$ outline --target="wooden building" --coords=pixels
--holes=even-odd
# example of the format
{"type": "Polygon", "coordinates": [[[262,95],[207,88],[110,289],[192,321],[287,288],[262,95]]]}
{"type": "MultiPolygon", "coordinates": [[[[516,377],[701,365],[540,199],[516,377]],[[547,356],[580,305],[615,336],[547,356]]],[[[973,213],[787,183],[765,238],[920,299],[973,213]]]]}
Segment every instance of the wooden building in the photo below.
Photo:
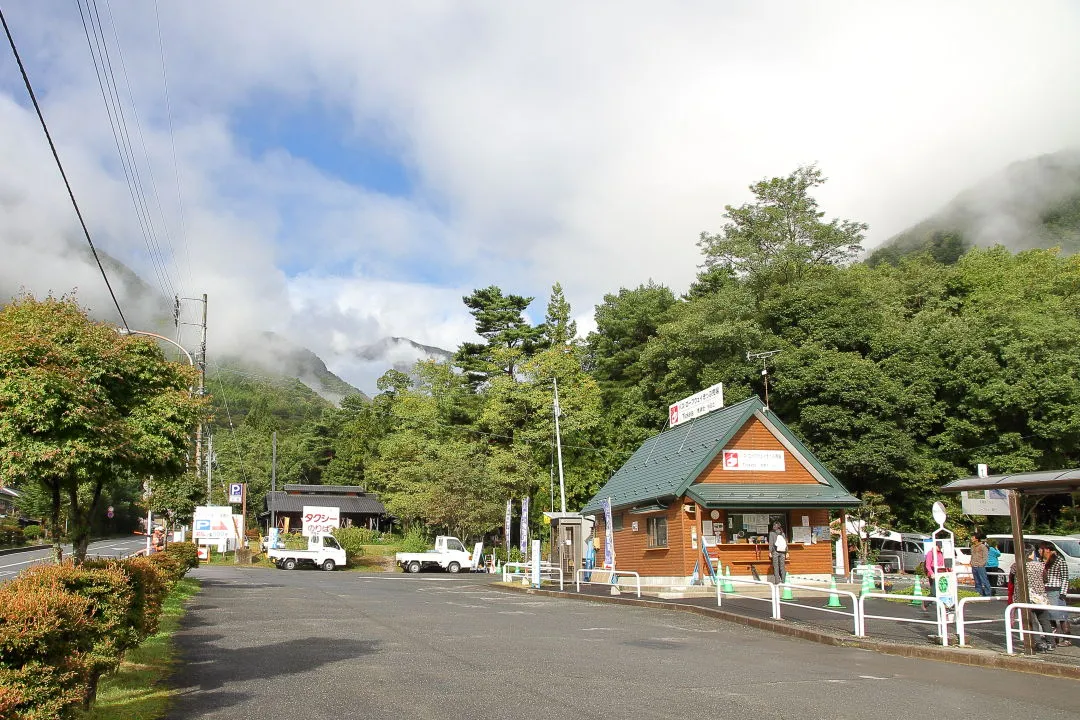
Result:
{"type": "Polygon", "coordinates": [[[828,511],[860,504],[775,415],[768,411],[757,396],[686,422],[646,440],[583,509],[582,514],[595,516],[598,557],[602,558],[605,523],[602,502],[610,497],[616,568],[637,571],[644,578],[676,582],[689,580],[697,566],[704,575],[703,545],[715,568],[717,560],[735,576],[751,576],[754,568],[764,579],[769,573],[768,531],[776,520],[782,524],[789,542],[787,570],[790,575],[826,577],[832,573],[833,560],[828,511]]]}
{"type": "Polygon", "coordinates": [[[339,509],[341,527],[355,526],[378,530],[387,530],[389,520],[385,507],[376,494],[367,492],[359,486],[286,484],[283,490],[267,493],[264,512],[260,514],[260,520],[268,526],[271,510],[275,513],[277,525],[281,529],[299,532],[303,526],[302,513],[304,506],[335,507],[339,509]]]}

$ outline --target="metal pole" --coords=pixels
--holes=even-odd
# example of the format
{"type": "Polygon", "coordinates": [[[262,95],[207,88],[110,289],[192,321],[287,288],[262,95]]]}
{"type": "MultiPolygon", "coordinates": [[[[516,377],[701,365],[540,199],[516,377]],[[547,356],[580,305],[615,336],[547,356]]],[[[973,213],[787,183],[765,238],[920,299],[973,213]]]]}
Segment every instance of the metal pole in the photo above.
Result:
{"type": "Polygon", "coordinates": [[[213,435],[211,434],[208,439],[208,450],[206,456],[207,493],[207,505],[211,505],[212,485],[213,444],[213,435]]]}
{"type": "Polygon", "coordinates": [[[270,524],[267,535],[270,535],[269,530],[276,527],[276,495],[272,493],[276,493],[276,465],[277,435],[275,430],[272,434],[272,459],[271,494],[270,505],[271,509],[270,524]]]}
{"type": "Polygon", "coordinates": [[[561,503],[560,508],[562,513],[566,513],[566,504],[561,445],[559,418],[561,411],[558,397],[557,380],[553,378],[554,386],[554,411],[557,446],[559,476],[560,492],[560,499],[561,503]]]}
{"type": "MultiPolygon", "coordinates": [[[[1014,489],[1009,492],[1009,504],[1014,550],[1014,568],[1015,572],[1013,601],[1017,603],[1029,603],[1027,580],[1026,563],[1027,559],[1023,543],[1021,491],[1014,489]]],[[[1034,639],[1032,635],[1026,633],[1023,637],[1025,654],[1034,654],[1034,639]]],[[[1033,617],[1030,611],[1022,610],[1022,619],[1027,628],[1034,630],[1033,617]]]]}
{"type": "MultiPolygon", "coordinates": [[[[203,307],[201,328],[202,330],[198,365],[200,374],[199,381],[198,394],[200,398],[204,396],[205,392],[206,366],[207,309],[207,294],[203,293],[202,298],[203,307]]],[[[196,468],[201,467],[202,449],[203,423],[201,419],[197,426],[196,433],[196,468]]]]}

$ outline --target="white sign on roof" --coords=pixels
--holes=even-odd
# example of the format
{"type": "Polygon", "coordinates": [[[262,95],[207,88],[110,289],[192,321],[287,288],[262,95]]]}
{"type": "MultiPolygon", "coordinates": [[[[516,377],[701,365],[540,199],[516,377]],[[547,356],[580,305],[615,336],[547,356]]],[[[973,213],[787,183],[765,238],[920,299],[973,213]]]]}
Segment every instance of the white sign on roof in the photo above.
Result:
{"type": "Polygon", "coordinates": [[[744,450],[726,449],[722,451],[723,471],[752,471],[785,472],[785,458],[784,451],[764,450],[744,450]]]}
{"type": "Polygon", "coordinates": [[[723,396],[723,384],[719,383],[700,392],[679,401],[669,406],[669,426],[674,427],[681,423],[695,418],[724,407],[723,396]]]}

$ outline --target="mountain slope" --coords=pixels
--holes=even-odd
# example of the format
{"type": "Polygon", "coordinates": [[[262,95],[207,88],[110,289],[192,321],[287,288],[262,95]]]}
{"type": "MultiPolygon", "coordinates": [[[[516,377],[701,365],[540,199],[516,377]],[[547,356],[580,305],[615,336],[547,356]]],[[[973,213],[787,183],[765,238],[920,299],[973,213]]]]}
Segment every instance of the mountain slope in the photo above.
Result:
{"type": "Polygon", "coordinates": [[[952,262],[972,246],[1003,245],[1015,251],[1036,248],[1061,247],[1063,252],[1070,254],[1080,251],[1080,151],[1070,150],[1014,163],[998,174],[963,192],[936,214],[891,238],[869,256],[868,263],[893,262],[906,255],[927,252],[943,262],[952,262]]]}

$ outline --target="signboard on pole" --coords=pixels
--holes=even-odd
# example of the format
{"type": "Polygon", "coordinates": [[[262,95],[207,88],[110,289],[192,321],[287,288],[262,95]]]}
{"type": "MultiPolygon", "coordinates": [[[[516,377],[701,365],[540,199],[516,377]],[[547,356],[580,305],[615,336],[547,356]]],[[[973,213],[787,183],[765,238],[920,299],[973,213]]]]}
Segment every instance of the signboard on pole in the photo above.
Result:
{"type": "Polygon", "coordinates": [[[504,537],[507,556],[507,560],[509,558],[511,525],[512,515],[512,499],[507,500],[504,524],[504,537]]]}
{"type": "Polygon", "coordinates": [[[519,549],[521,553],[523,561],[527,561],[529,548],[528,544],[529,528],[528,523],[530,498],[525,496],[522,500],[522,511],[519,528],[519,549]]]}
{"type": "Polygon", "coordinates": [[[609,568],[614,568],[615,557],[613,539],[612,510],[610,497],[602,501],[605,519],[605,536],[604,559],[604,567],[609,568]]]}
{"type": "Polygon", "coordinates": [[[193,541],[204,540],[226,540],[235,537],[235,531],[232,520],[232,506],[201,506],[194,509],[192,537],[193,541]]]}
{"type": "Polygon", "coordinates": [[[303,524],[302,535],[309,537],[319,534],[329,533],[340,526],[340,509],[336,507],[312,506],[302,506],[302,520],[303,524]]]}
{"type": "Polygon", "coordinates": [[[961,496],[962,512],[967,515],[1010,516],[1008,490],[989,490],[962,491],[961,496]]]}
{"type": "Polygon", "coordinates": [[[723,471],[752,471],[785,472],[785,456],[782,450],[726,450],[722,450],[723,471]]]}
{"type": "Polygon", "coordinates": [[[706,414],[714,410],[723,408],[723,384],[719,383],[669,406],[669,426],[674,427],[684,422],[706,414]]]}
{"type": "Polygon", "coordinates": [[[228,504],[240,504],[243,500],[243,492],[244,490],[243,483],[231,483],[229,487],[228,504]]]}

